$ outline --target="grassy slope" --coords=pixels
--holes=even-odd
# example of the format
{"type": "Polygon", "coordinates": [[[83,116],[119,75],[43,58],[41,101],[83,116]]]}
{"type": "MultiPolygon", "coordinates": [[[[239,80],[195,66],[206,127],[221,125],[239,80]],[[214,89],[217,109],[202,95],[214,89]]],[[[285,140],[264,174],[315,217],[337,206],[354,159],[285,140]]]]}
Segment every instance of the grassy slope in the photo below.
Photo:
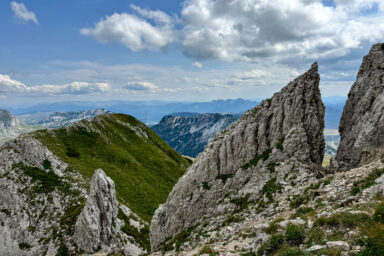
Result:
{"type": "Polygon", "coordinates": [[[54,130],[46,130],[35,132],[33,136],[44,143],[51,151],[80,172],[87,178],[91,178],[95,169],[102,168],[115,182],[118,199],[126,204],[144,220],[150,221],[154,212],[159,204],[163,203],[174,185],[184,172],[189,163],[151,130],[133,117],[121,114],[98,116],[94,121],[80,121],[84,125],[98,130],[102,133],[88,131],[79,125],[68,128],[62,128],[54,130]],[[139,127],[148,134],[148,139],[139,136],[131,129],[117,121],[130,124],[132,126],[139,127]]]}

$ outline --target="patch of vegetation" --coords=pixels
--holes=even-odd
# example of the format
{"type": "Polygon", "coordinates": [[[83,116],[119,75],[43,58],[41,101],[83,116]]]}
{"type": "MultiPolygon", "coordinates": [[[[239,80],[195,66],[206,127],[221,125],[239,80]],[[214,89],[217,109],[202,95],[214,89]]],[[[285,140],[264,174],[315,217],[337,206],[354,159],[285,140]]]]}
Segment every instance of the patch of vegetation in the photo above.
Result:
{"type": "Polygon", "coordinates": [[[47,159],[45,159],[42,163],[43,168],[46,170],[52,169],[51,168],[51,162],[47,159]]]}
{"type": "Polygon", "coordinates": [[[208,254],[210,256],[214,256],[218,254],[208,245],[206,245],[201,249],[199,251],[199,255],[208,254]]]}
{"type": "Polygon", "coordinates": [[[229,215],[223,222],[221,226],[223,227],[227,226],[231,223],[235,223],[239,222],[244,221],[244,218],[239,217],[231,215],[229,215]]]}
{"type": "Polygon", "coordinates": [[[278,163],[270,163],[267,165],[267,169],[271,172],[275,172],[276,165],[277,166],[281,165],[278,163]]]}
{"type": "Polygon", "coordinates": [[[263,186],[262,191],[262,193],[266,195],[269,200],[272,201],[273,199],[273,194],[277,192],[282,190],[282,185],[276,183],[276,177],[275,177],[271,179],[263,186]]]}
{"type": "Polygon", "coordinates": [[[67,192],[69,188],[69,185],[63,182],[62,181],[60,177],[51,171],[47,172],[38,168],[29,166],[26,166],[20,163],[18,164],[13,165],[13,168],[17,168],[23,171],[25,175],[29,176],[31,178],[31,182],[34,183],[38,183],[38,185],[34,188],[34,192],[39,193],[48,193],[53,192],[56,188],[62,191],[63,192],[67,192]]]}
{"type": "Polygon", "coordinates": [[[249,204],[254,203],[251,201],[249,201],[249,195],[247,195],[247,196],[239,198],[234,198],[230,200],[230,203],[232,203],[236,205],[236,212],[240,211],[245,210],[248,208],[249,204]]]}
{"type": "Polygon", "coordinates": [[[257,255],[274,255],[279,249],[283,243],[284,241],[284,237],[281,235],[273,235],[269,240],[261,245],[257,252],[257,255]]]}
{"type": "Polygon", "coordinates": [[[322,244],[325,236],[324,232],[318,227],[313,227],[307,234],[307,245],[310,246],[314,244],[322,244]]]}
{"type": "Polygon", "coordinates": [[[212,189],[211,188],[211,186],[209,186],[208,182],[203,182],[202,185],[203,189],[208,190],[212,189]]]}
{"type": "Polygon", "coordinates": [[[56,256],[67,256],[71,255],[69,253],[69,251],[67,247],[66,244],[62,243],[58,249],[58,250],[56,254],[56,256]]]}
{"type": "Polygon", "coordinates": [[[279,256],[303,256],[307,255],[306,253],[301,250],[297,248],[288,248],[284,250],[279,253],[279,256]]]}
{"type": "Polygon", "coordinates": [[[77,125],[58,129],[37,131],[30,135],[40,141],[57,156],[85,177],[91,179],[96,169],[101,168],[115,183],[118,200],[126,204],[145,221],[150,222],[153,215],[159,204],[164,203],[168,195],[177,181],[184,173],[190,162],[176,152],[156,134],[141,122],[130,116],[122,114],[112,114],[98,117],[92,121],[83,120],[77,125]],[[141,136],[134,130],[142,130],[148,137],[141,136]]]}
{"type": "Polygon", "coordinates": [[[3,208],[5,209],[1,209],[0,212],[1,212],[7,215],[8,216],[12,215],[11,214],[11,212],[7,209],[3,208]]]}
{"type": "Polygon", "coordinates": [[[305,195],[299,195],[293,198],[293,199],[290,203],[291,208],[297,208],[301,206],[301,205],[306,203],[310,201],[311,199],[311,197],[307,194],[303,194],[305,195]]]}
{"type": "Polygon", "coordinates": [[[269,156],[272,152],[272,149],[268,149],[264,151],[263,152],[261,155],[257,155],[247,163],[241,167],[242,169],[246,170],[253,166],[256,166],[260,160],[266,161],[269,157],[269,156]]]}
{"type": "Polygon", "coordinates": [[[279,227],[278,223],[284,220],[285,219],[280,218],[275,220],[263,231],[266,232],[268,234],[274,234],[278,231],[279,227]]]}
{"type": "Polygon", "coordinates": [[[279,149],[281,152],[283,149],[283,144],[285,140],[285,137],[284,137],[280,138],[281,139],[277,142],[276,146],[276,149],[279,149]]]}
{"type": "Polygon", "coordinates": [[[374,221],[379,222],[384,224],[384,204],[381,204],[377,206],[375,211],[373,215],[373,217],[374,221]]]}
{"type": "Polygon", "coordinates": [[[27,243],[21,242],[23,243],[19,243],[18,245],[21,250],[29,250],[31,247],[31,245],[27,243]]]}
{"type": "Polygon", "coordinates": [[[368,226],[363,232],[366,238],[364,239],[363,244],[366,248],[355,256],[380,256],[384,255],[384,224],[380,223],[376,223],[371,226],[368,226]]]}
{"type": "Polygon", "coordinates": [[[305,231],[304,227],[297,225],[292,224],[288,224],[285,234],[285,238],[288,243],[292,245],[298,246],[298,245],[302,244],[305,238],[305,231]]]}
{"type": "Polygon", "coordinates": [[[360,214],[342,213],[336,213],[329,217],[321,217],[316,220],[314,224],[315,227],[324,226],[338,228],[342,227],[349,228],[355,228],[360,225],[366,224],[371,222],[371,217],[366,214],[358,213],[360,214]]]}
{"type": "Polygon", "coordinates": [[[124,221],[124,226],[122,227],[122,231],[128,235],[134,237],[137,242],[144,248],[148,251],[150,251],[149,231],[149,230],[148,226],[146,226],[139,231],[138,229],[130,224],[129,217],[126,216],[121,209],[119,209],[118,214],[118,218],[124,221]]]}
{"type": "Polygon", "coordinates": [[[376,184],[375,181],[378,178],[383,174],[384,174],[384,168],[380,169],[374,169],[365,179],[358,181],[357,181],[354,183],[350,193],[352,195],[356,195],[360,193],[365,189],[370,187],[376,184]]]}
{"type": "Polygon", "coordinates": [[[315,210],[311,207],[301,207],[295,211],[297,212],[291,217],[295,218],[299,218],[297,217],[304,218],[309,215],[313,215],[315,212],[315,210]]]}
{"type": "Polygon", "coordinates": [[[189,241],[190,237],[192,233],[196,228],[196,226],[193,226],[177,234],[172,240],[168,241],[165,242],[162,248],[162,249],[164,252],[173,250],[174,249],[178,252],[181,246],[181,245],[188,241],[189,241]]]}
{"type": "Polygon", "coordinates": [[[61,227],[64,231],[66,235],[73,235],[74,233],[74,228],[77,218],[80,214],[85,204],[85,199],[81,198],[79,202],[74,202],[73,204],[66,208],[66,210],[60,220],[60,225],[61,227]]]}
{"type": "Polygon", "coordinates": [[[231,178],[235,175],[232,173],[230,174],[219,174],[218,177],[217,175],[215,179],[217,180],[220,179],[224,182],[222,183],[225,183],[227,179],[231,178]]]}

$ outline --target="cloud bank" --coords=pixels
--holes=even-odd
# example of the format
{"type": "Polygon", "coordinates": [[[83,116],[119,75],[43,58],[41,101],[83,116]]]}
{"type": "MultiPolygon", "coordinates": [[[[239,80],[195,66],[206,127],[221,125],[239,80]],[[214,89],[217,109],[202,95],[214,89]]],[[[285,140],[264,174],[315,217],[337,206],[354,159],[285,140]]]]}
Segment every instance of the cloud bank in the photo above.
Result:
{"type": "Polygon", "coordinates": [[[16,93],[19,95],[40,95],[38,96],[47,95],[51,96],[64,95],[82,95],[96,93],[107,92],[111,90],[111,87],[109,83],[99,83],[77,82],[73,82],[68,84],[58,85],[52,85],[48,84],[44,85],[28,86],[18,81],[14,80],[9,76],[0,74],[0,94],[11,94],[16,93]]]}
{"type": "Polygon", "coordinates": [[[183,4],[180,18],[172,17],[161,11],[152,11],[131,5],[132,10],[138,14],[117,13],[100,20],[94,27],[82,29],[81,34],[93,37],[101,42],[119,41],[133,51],[146,50],[159,50],[174,42],[178,42],[186,56],[198,60],[217,59],[227,61],[235,61],[256,62],[268,60],[277,62],[304,59],[321,59],[344,56],[349,54],[351,50],[361,47],[365,43],[371,43],[384,39],[384,2],[377,0],[344,0],[326,1],[332,3],[327,5],[319,0],[230,0],[186,0],[183,4]]]}

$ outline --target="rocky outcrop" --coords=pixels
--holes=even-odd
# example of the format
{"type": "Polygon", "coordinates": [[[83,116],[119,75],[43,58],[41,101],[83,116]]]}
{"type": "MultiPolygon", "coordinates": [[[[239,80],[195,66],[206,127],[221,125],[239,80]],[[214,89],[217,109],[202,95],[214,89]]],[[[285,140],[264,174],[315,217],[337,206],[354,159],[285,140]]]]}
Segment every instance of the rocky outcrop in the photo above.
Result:
{"type": "Polygon", "coordinates": [[[74,240],[78,246],[79,249],[85,252],[90,253],[103,248],[108,247],[112,244],[116,234],[118,231],[117,225],[118,205],[115,192],[115,184],[101,169],[97,169],[93,175],[90,186],[90,192],[85,205],[76,222],[75,229],[74,240]]]}
{"type": "Polygon", "coordinates": [[[16,127],[16,126],[20,124],[20,121],[13,115],[9,112],[10,111],[0,109],[0,129],[12,129],[16,127]]]}
{"type": "Polygon", "coordinates": [[[239,120],[213,139],[175,186],[169,196],[166,203],[158,208],[152,220],[150,236],[152,249],[156,251],[167,239],[171,239],[177,234],[193,227],[197,224],[223,214],[234,210],[235,204],[226,202],[230,199],[255,200],[263,195],[262,189],[269,180],[272,184],[277,181],[276,173],[284,172],[288,173],[298,168],[315,170],[322,162],[324,146],[323,130],[324,126],[324,109],[319,89],[318,65],[314,63],[311,69],[290,83],[270,99],[264,101],[258,106],[246,112],[239,120]]]}
{"type": "Polygon", "coordinates": [[[169,115],[163,117],[159,123],[151,128],[174,149],[181,154],[192,157],[196,157],[199,153],[203,151],[205,147],[214,135],[225,129],[239,118],[239,115],[223,114],[216,113],[214,114],[207,113],[205,114],[200,114],[191,116],[169,115]]]}
{"type": "Polygon", "coordinates": [[[341,119],[339,130],[341,137],[340,145],[337,152],[335,167],[339,167],[339,170],[347,170],[371,162],[375,160],[384,158],[384,63],[384,44],[376,44],[371,49],[368,55],[364,57],[362,64],[358,73],[357,78],[350,91],[348,97],[341,119]]]}

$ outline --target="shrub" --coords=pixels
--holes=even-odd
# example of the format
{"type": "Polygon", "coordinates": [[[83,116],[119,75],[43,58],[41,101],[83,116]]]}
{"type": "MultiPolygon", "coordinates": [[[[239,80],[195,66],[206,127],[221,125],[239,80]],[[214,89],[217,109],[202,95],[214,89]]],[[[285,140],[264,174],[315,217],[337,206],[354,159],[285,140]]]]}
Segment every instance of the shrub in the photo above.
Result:
{"type": "Polygon", "coordinates": [[[291,208],[297,208],[303,204],[304,204],[310,201],[311,198],[310,197],[308,194],[303,194],[305,195],[299,195],[294,198],[290,203],[291,208]]]}
{"type": "Polygon", "coordinates": [[[244,196],[246,197],[239,198],[235,198],[230,200],[230,202],[236,205],[236,211],[244,210],[248,208],[248,207],[251,202],[249,201],[247,200],[249,200],[249,196],[244,196]]]}
{"type": "Polygon", "coordinates": [[[285,250],[280,253],[279,252],[279,256],[302,256],[306,255],[303,251],[297,248],[289,248],[285,250]]]}
{"type": "Polygon", "coordinates": [[[382,204],[378,206],[375,211],[373,215],[373,217],[374,221],[382,223],[384,223],[384,204],[382,204]]]}
{"type": "Polygon", "coordinates": [[[261,245],[259,249],[257,254],[260,255],[271,255],[279,250],[280,246],[283,244],[284,240],[283,236],[281,235],[273,235],[268,241],[261,245]]]}
{"type": "Polygon", "coordinates": [[[283,149],[283,144],[285,140],[285,137],[283,137],[277,142],[276,147],[276,148],[282,151],[283,149]]]}
{"type": "Polygon", "coordinates": [[[233,173],[231,174],[219,174],[218,177],[217,175],[215,179],[217,180],[220,179],[225,183],[227,179],[231,178],[235,175],[233,173]]]}
{"type": "Polygon", "coordinates": [[[281,165],[278,163],[270,163],[267,165],[267,169],[271,172],[275,172],[275,167],[281,165]]]}
{"type": "Polygon", "coordinates": [[[276,184],[276,177],[270,180],[263,186],[262,191],[262,192],[264,195],[265,193],[269,200],[273,200],[273,194],[282,189],[282,185],[280,184],[276,184]]]}
{"type": "Polygon", "coordinates": [[[305,238],[305,231],[303,227],[301,226],[296,225],[292,224],[289,224],[287,227],[285,235],[285,237],[288,243],[289,243],[292,245],[298,245],[302,244],[305,238]]]}
{"type": "Polygon", "coordinates": [[[202,185],[203,189],[208,190],[210,190],[211,186],[209,186],[208,182],[203,182],[202,185]]]}
{"type": "Polygon", "coordinates": [[[210,254],[208,255],[212,256],[216,255],[216,251],[215,253],[212,248],[208,245],[205,245],[201,250],[200,248],[199,255],[206,254],[210,254]]]}
{"type": "Polygon", "coordinates": [[[300,207],[293,216],[294,218],[301,217],[315,213],[315,210],[311,207],[300,207]]]}
{"type": "Polygon", "coordinates": [[[310,230],[307,235],[308,240],[307,245],[317,244],[321,244],[323,241],[324,237],[324,233],[320,228],[316,227],[310,230]]]}
{"type": "Polygon", "coordinates": [[[45,159],[42,163],[43,168],[46,170],[52,169],[51,168],[51,162],[47,159],[45,159]]]}
{"type": "Polygon", "coordinates": [[[23,243],[20,243],[18,244],[20,249],[23,250],[27,250],[31,248],[31,246],[27,243],[21,242],[23,243]]]}
{"type": "Polygon", "coordinates": [[[366,214],[361,214],[341,213],[337,213],[329,217],[321,217],[316,220],[314,224],[314,226],[323,226],[334,227],[338,228],[339,227],[354,228],[361,225],[365,224],[369,224],[371,222],[371,218],[366,214]]]}
{"type": "Polygon", "coordinates": [[[69,251],[66,245],[67,244],[62,243],[58,249],[57,254],[56,252],[56,256],[69,256],[69,251]]]}

